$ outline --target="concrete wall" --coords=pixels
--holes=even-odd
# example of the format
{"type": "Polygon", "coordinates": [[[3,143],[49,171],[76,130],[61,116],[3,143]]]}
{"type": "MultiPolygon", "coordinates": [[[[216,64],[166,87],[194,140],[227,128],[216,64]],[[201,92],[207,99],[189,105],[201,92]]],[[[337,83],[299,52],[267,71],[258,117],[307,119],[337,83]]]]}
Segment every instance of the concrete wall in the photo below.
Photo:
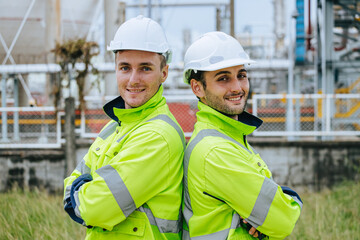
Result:
{"type": "Polygon", "coordinates": [[[0,150],[0,191],[4,191],[15,185],[22,187],[31,187],[45,188],[51,191],[62,191],[63,185],[63,180],[65,176],[65,157],[63,150],[41,150],[16,149],[12,150],[0,150]]]}
{"type": "MultiPolygon", "coordinates": [[[[299,191],[305,190],[316,191],[322,188],[331,186],[344,180],[360,180],[360,142],[289,142],[267,141],[255,141],[250,141],[252,146],[257,150],[268,165],[273,174],[273,178],[278,184],[292,187],[299,191]]],[[[18,149],[14,150],[0,150],[0,191],[5,191],[15,184],[22,186],[46,188],[52,191],[62,191],[65,174],[65,154],[62,149],[56,150],[35,150],[18,149]]],[[[83,145],[77,147],[77,161],[79,162],[86,153],[89,145],[83,145]]]]}
{"type": "Polygon", "coordinates": [[[325,187],[330,187],[345,180],[360,180],[360,141],[354,142],[279,142],[275,141],[269,142],[253,142],[252,146],[257,150],[272,171],[274,180],[279,184],[293,187],[297,189],[319,190],[325,187]]]}

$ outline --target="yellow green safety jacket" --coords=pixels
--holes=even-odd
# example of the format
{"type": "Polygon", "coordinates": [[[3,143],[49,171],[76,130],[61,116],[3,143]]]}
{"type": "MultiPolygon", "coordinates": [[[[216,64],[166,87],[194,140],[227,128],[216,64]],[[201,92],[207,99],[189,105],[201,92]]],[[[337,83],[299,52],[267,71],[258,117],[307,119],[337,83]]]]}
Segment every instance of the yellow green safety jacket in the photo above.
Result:
{"type": "Polygon", "coordinates": [[[300,215],[302,203],[297,194],[293,196],[284,193],[281,187],[272,180],[272,175],[266,164],[248,143],[245,137],[261,125],[262,121],[258,118],[246,112],[240,113],[238,121],[224,115],[204,104],[199,102],[198,107],[197,120],[193,134],[187,146],[184,157],[184,195],[183,210],[184,220],[183,239],[204,240],[231,240],[254,239],[242,225],[240,219],[244,219],[259,231],[268,236],[268,239],[283,239],[291,233],[300,215]]]}
{"type": "Polygon", "coordinates": [[[183,132],[169,109],[163,96],[163,87],[161,86],[158,91],[150,100],[140,107],[131,109],[125,109],[123,100],[120,96],[104,106],[105,113],[112,119],[102,130],[83,159],[69,177],[64,180],[64,206],[69,198],[73,180],[90,173],[92,180],[83,184],[80,188],[75,191],[72,198],[76,201],[75,213],[78,218],[83,220],[83,225],[88,226],[86,239],[144,239],[148,240],[167,239],[181,239],[181,211],[183,168],[182,164],[185,141],[183,132]]]}

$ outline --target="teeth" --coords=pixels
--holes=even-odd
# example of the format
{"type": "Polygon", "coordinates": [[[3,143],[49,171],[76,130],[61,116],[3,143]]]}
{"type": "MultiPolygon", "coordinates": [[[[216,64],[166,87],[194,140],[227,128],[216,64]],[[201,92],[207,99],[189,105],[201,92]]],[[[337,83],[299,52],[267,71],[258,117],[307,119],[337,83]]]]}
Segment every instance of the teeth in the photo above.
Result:
{"type": "Polygon", "coordinates": [[[143,90],[139,89],[130,89],[127,91],[138,93],[136,92],[141,92],[143,90]]]}
{"type": "Polygon", "coordinates": [[[235,98],[229,98],[228,100],[232,101],[236,101],[241,99],[241,97],[237,97],[235,98]]]}

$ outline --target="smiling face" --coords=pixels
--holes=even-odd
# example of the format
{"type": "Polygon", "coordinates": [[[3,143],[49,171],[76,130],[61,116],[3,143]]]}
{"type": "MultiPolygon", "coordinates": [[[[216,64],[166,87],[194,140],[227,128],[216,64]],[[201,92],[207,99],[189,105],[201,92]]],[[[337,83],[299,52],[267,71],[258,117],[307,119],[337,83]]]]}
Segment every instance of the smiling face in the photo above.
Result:
{"type": "Polygon", "coordinates": [[[246,70],[243,65],[211,71],[204,72],[203,81],[205,81],[206,85],[194,79],[191,79],[191,87],[196,96],[200,98],[201,102],[226,115],[234,119],[237,119],[237,115],[242,113],[245,108],[249,92],[249,83],[246,70]]]}
{"type": "Polygon", "coordinates": [[[168,75],[168,65],[161,67],[161,64],[163,56],[156,53],[136,50],[124,50],[116,53],[116,76],[118,88],[120,95],[125,100],[125,107],[126,109],[138,107],[146,103],[149,99],[155,95],[161,85],[166,79],[168,75]]]}

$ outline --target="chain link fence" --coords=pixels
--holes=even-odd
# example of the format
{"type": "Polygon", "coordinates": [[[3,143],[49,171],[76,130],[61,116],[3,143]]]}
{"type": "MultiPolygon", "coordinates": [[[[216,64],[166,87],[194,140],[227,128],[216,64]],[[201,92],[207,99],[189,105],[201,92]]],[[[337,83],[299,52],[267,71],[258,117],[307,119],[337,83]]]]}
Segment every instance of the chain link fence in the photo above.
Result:
{"type": "MultiPolygon", "coordinates": [[[[255,95],[249,101],[248,107],[253,107],[247,110],[260,118],[264,121],[263,125],[252,134],[255,136],[287,137],[296,136],[360,136],[360,94],[312,94],[304,95],[298,94],[290,95],[272,94],[270,95],[255,95]]],[[[0,131],[1,135],[0,142],[0,148],[60,148],[64,142],[63,125],[63,112],[55,113],[55,107],[8,107],[1,108],[0,131]]],[[[86,97],[87,109],[81,113],[77,110],[75,120],[76,132],[80,138],[95,138],[101,130],[110,119],[103,111],[103,105],[115,97],[86,97]]],[[[191,136],[196,120],[197,104],[198,100],[192,95],[165,95],[169,108],[181,126],[188,140],[191,136]]]]}
{"type": "Polygon", "coordinates": [[[6,107],[8,108],[1,107],[1,117],[0,121],[1,125],[1,129],[0,148],[56,148],[61,147],[61,113],[56,113],[54,107],[6,107]]]}
{"type": "MultiPolygon", "coordinates": [[[[104,112],[102,108],[105,103],[115,98],[115,96],[109,96],[105,97],[85,97],[86,105],[86,110],[81,113],[80,136],[84,138],[95,138],[101,130],[106,124],[110,119],[104,112]]],[[[195,96],[185,95],[177,96],[165,95],[166,100],[170,110],[182,128],[186,137],[189,138],[192,134],[194,125],[196,121],[197,104],[197,100],[195,96]]]]}
{"type": "Polygon", "coordinates": [[[111,100],[116,97],[107,96],[101,97],[94,97],[86,96],[85,99],[86,105],[86,109],[81,112],[80,131],[80,136],[83,138],[95,138],[104,126],[108,123],[110,119],[104,112],[102,108],[105,103],[111,100]]]}
{"type": "Polygon", "coordinates": [[[257,136],[338,136],[342,135],[347,136],[360,136],[360,94],[299,94],[287,95],[275,94],[269,95],[265,94],[263,95],[253,95],[253,114],[261,118],[264,122],[262,126],[253,134],[257,136]]]}

